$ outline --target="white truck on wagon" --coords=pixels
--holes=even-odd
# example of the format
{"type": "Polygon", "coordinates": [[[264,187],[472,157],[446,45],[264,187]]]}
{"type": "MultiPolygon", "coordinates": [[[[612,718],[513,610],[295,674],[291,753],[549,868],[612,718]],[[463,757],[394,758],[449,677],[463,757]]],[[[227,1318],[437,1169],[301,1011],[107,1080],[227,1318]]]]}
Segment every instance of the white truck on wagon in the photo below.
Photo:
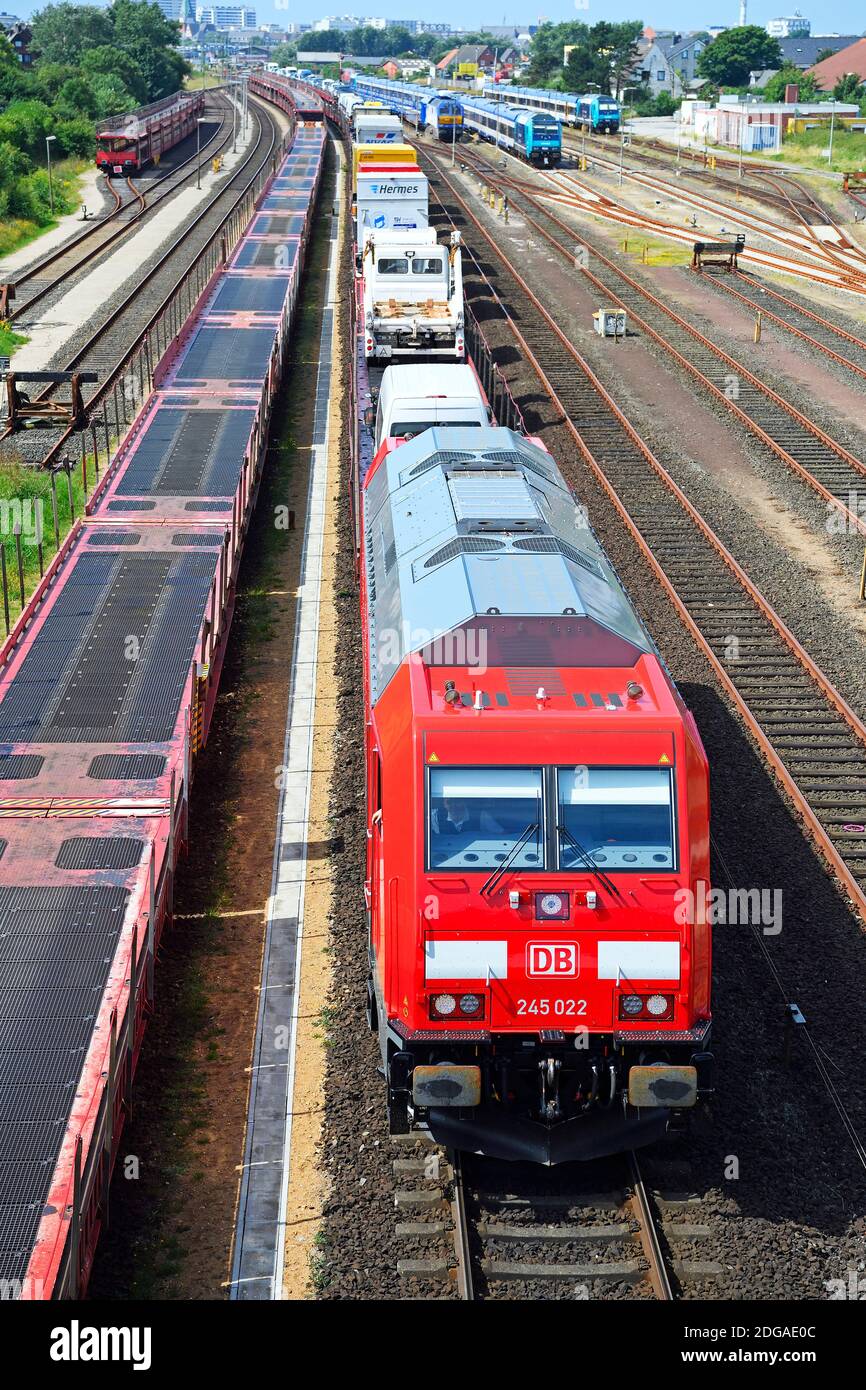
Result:
{"type": "Polygon", "coordinates": [[[365,233],[361,263],[366,359],[409,360],[421,357],[444,358],[459,362],[465,357],[464,312],[460,233],[453,231],[447,244],[438,243],[434,227],[407,230],[385,229],[365,233]]]}

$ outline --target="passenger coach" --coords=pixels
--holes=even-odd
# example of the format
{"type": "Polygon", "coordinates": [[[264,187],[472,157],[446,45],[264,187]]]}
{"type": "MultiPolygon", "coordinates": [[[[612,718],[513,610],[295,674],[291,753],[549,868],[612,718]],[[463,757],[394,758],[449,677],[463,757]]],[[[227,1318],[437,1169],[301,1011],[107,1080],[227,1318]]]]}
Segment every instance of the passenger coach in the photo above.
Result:
{"type": "Polygon", "coordinates": [[[551,115],[537,111],[525,110],[476,98],[464,101],[464,128],[533,164],[548,166],[558,165],[561,161],[562,147],[562,130],[560,121],[551,115]]]}

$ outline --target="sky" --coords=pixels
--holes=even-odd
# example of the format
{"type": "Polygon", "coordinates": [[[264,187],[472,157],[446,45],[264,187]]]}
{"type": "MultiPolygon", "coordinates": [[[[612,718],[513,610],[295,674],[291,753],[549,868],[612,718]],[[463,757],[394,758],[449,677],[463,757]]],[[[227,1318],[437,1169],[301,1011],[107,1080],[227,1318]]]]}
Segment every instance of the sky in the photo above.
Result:
{"type": "MultiPolygon", "coordinates": [[[[684,30],[715,25],[733,25],[738,22],[739,0],[703,0],[696,6],[693,0],[546,0],[478,0],[469,8],[463,0],[437,0],[435,19],[481,27],[485,24],[532,24],[545,17],[553,22],[575,19],[591,24],[601,19],[618,20],[641,18],[655,29],[674,28],[684,30]]],[[[768,19],[800,11],[812,21],[812,33],[861,34],[866,28],[866,17],[861,0],[830,0],[830,4],[810,5],[808,0],[779,0],[748,0],[748,22],[763,25],[768,19]]],[[[258,22],[311,22],[325,13],[369,14],[398,19],[414,13],[414,5],[402,0],[246,0],[256,8],[258,22]]],[[[41,7],[46,0],[18,3],[7,0],[0,7],[25,18],[41,7]]]]}
{"type": "MultiPolygon", "coordinates": [[[[493,24],[531,24],[544,17],[554,22],[576,19],[590,24],[602,19],[617,20],[641,18],[654,28],[696,28],[714,25],[733,25],[738,22],[739,0],[703,0],[696,6],[693,0],[608,0],[577,0],[577,4],[559,0],[540,4],[535,0],[477,0],[468,8],[464,0],[439,0],[434,11],[436,20],[481,26],[485,22],[493,24]]],[[[776,3],[772,0],[748,0],[748,22],[762,25],[769,19],[799,11],[812,20],[813,32],[860,34],[866,27],[866,16],[861,0],[834,0],[811,8],[807,0],[776,3]]],[[[414,6],[396,0],[359,0],[355,3],[334,3],[330,0],[289,0],[288,6],[275,4],[273,0],[248,0],[256,5],[258,20],[310,22],[321,15],[331,13],[358,13],[398,18],[414,14],[414,6]]]]}

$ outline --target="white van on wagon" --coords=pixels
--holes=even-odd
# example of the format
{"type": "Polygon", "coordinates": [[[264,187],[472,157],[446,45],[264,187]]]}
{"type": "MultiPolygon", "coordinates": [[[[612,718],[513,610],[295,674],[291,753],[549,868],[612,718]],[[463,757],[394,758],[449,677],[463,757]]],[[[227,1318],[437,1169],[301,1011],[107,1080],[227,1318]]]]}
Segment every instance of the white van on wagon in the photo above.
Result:
{"type": "Polygon", "coordinates": [[[410,438],[430,427],[484,427],[491,423],[491,412],[485,400],[480,383],[472,367],[467,364],[407,364],[389,366],[383,373],[376,409],[374,438],[376,452],[386,438],[410,438]]]}

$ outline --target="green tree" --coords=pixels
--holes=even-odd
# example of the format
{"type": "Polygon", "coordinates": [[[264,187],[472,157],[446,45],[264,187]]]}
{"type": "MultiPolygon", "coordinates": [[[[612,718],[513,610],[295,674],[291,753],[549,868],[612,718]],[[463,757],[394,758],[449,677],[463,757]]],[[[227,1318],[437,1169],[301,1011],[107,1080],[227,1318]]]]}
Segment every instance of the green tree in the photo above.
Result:
{"type": "Polygon", "coordinates": [[[590,29],[590,44],[599,56],[599,75],[604,71],[607,81],[607,90],[612,90],[618,99],[626,83],[626,79],[634,69],[637,57],[637,43],[643,29],[642,21],[628,21],[617,23],[601,21],[590,29]]]}
{"type": "Polygon", "coordinates": [[[832,94],[833,100],[851,103],[860,103],[866,94],[866,87],[857,73],[845,73],[833,87],[832,94]]]}
{"type": "Polygon", "coordinates": [[[591,27],[579,22],[567,22],[555,25],[548,23],[541,26],[534,36],[530,52],[530,66],[527,78],[529,85],[556,85],[579,94],[592,84],[607,92],[614,92],[619,95],[627,77],[634,67],[637,53],[637,42],[643,27],[641,21],[610,22],[600,21],[591,27]],[[572,49],[564,66],[565,48],[572,49]]]}
{"type": "Polygon", "coordinates": [[[152,101],[171,94],[181,88],[184,77],[192,70],[174,47],[179,37],[179,25],[166,19],[158,5],[144,0],[114,0],[110,13],[113,26],[113,42],[122,54],[134,61],[143,75],[147,90],[147,100],[152,101]]]}
{"type": "Polygon", "coordinates": [[[747,84],[751,70],[778,69],[782,67],[782,53],[778,40],[769,36],[764,29],[756,25],[747,25],[725,31],[716,37],[701,53],[698,60],[698,73],[719,86],[743,86],[747,84]]]}
{"type": "Polygon", "coordinates": [[[77,61],[85,49],[100,44],[110,44],[114,36],[110,11],[90,5],[76,5],[64,2],[50,5],[35,14],[30,22],[33,34],[33,47],[40,53],[42,62],[73,63],[77,61]]]}
{"type": "Polygon", "coordinates": [[[96,106],[96,116],[101,121],[108,117],[128,113],[136,110],[140,103],[136,95],[130,92],[119,78],[109,74],[101,74],[92,79],[92,89],[96,106]]]}
{"type": "Polygon", "coordinates": [[[135,98],[138,105],[142,105],[151,98],[145,75],[136,60],[126,52],[115,46],[102,45],[89,50],[83,55],[81,65],[82,69],[92,81],[98,78],[114,78],[135,98]]]}
{"type": "Polygon", "coordinates": [[[36,100],[20,100],[11,103],[0,116],[0,141],[7,141],[17,149],[28,154],[43,156],[44,152],[44,143],[46,135],[53,132],[54,116],[51,108],[44,103],[36,100]]]}
{"type": "Polygon", "coordinates": [[[63,155],[93,156],[94,140],[93,122],[86,117],[80,116],[58,122],[54,130],[60,151],[63,155]]]}
{"type": "Polygon", "coordinates": [[[58,115],[65,119],[73,119],[82,115],[92,118],[96,117],[98,113],[92,86],[80,77],[70,77],[64,83],[58,93],[53,108],[58,115]]]}
{"type": "Polygon", "coordinates": [[[281,67],[294,65],[297,57],[297,46],[289,43],[282,43],[275,47],[272,54],[272,60],[281,67]]]}
{"type": "Polygon", "coordinates": [[[797,84],[799,91],[799,100],[810,101],[820,97],[821,93],[814,76],[799,69],[794,64],[785,64],[766,84],[762,91],[763,98],[771,103],[784,101],[786,85],[797,84]]]}

